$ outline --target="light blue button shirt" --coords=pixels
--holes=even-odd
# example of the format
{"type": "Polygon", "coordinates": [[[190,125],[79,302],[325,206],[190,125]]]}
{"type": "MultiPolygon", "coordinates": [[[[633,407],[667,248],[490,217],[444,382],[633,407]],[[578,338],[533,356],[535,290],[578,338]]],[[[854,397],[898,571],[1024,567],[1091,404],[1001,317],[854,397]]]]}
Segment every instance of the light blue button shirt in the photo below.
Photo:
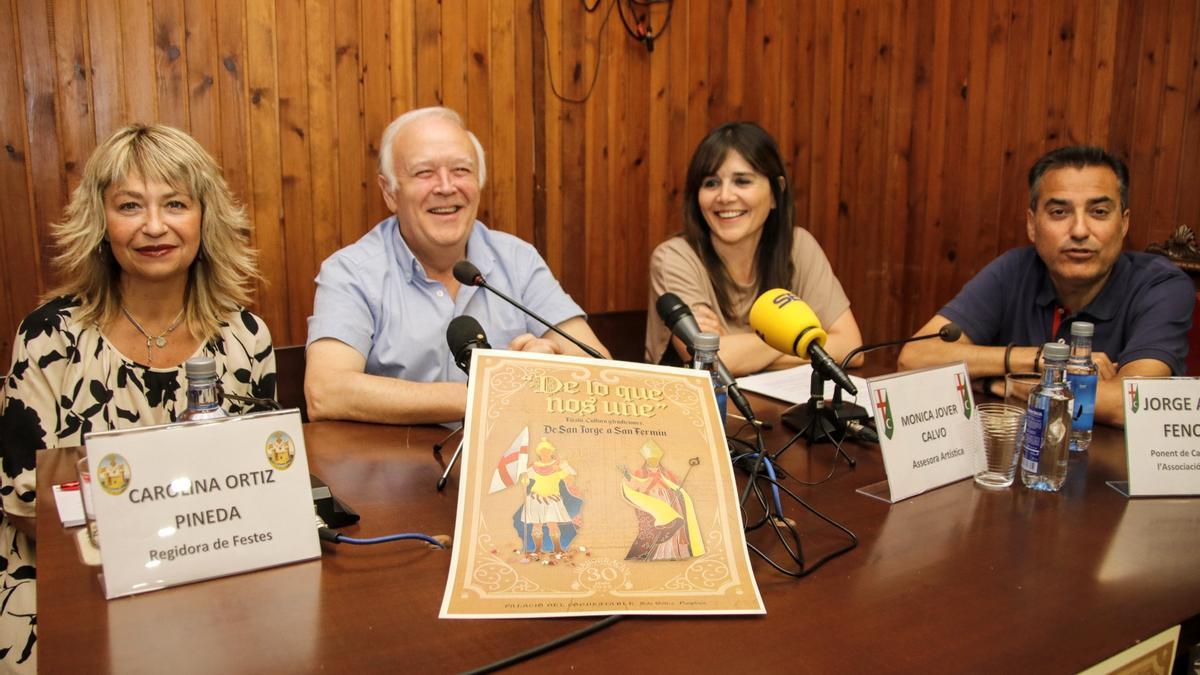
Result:
{"type": "MultiPolygon", "coordinates": [[[[318,274],[313,316],[309,317],[307,345],[324,338],[334,338],[358,350],[366,359],[365,373],[416,381],[466,381],[466,375],[455,365],[444,337],[450,320],[466,313],[479,321],[492,347],[505,348],[511,340],[524,332],[542,336],[548,329],[483,288],[462,286],[454,299],[441,282],[430,279],[399,233],[398,222],[394,216],[383,221],[355,243],[340,250],[324,261],[318,274]]],[[[585,313],[564,291],[534,247],[510,234],[491,231],[477,220],[468,239],[467,256],[490,284],[555,325],[585,313]]]]}

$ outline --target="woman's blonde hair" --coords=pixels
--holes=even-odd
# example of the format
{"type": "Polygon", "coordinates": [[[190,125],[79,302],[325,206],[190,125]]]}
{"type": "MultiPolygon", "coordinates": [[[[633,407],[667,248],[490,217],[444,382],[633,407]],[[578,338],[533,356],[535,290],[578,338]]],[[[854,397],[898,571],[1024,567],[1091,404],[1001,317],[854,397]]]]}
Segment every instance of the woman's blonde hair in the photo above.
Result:
{"type": "Polygon", "coordinates": [[[92,153],[84,169],[81,183],[74,191],[61,222],[51,226],[60,252],[54,260],[64,282],[48,296],[71,295],[81,300],[81,321],[103,325],[116,317],[122,304],[119,280],[121,270],[107,242],[104,191],[135,174],[145,180],[165,183],[197,200],[201,210],[201,243],[196,257],[190,266],[185,302],[185,318],[189,331],[206,341],[215,335],[230,313],[249,303],[252,285],[259,277],[256,265],[257,252],[250,247],[250,225],[240,204],[233,197],[216,162],[197,141],[181,130],[161,124],[132,124],[118,130],[92,153]]]}

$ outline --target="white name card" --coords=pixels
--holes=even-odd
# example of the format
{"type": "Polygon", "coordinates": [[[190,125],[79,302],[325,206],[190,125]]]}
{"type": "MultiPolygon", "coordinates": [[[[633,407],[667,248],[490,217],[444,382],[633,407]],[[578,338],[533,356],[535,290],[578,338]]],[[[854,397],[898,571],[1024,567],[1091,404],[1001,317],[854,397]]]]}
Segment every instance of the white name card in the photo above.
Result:
{"type": "Polygon", "coordinates": [[[1129,377],[1124,379],[1125,431],[1129,480],[1127,490],[1120,490],[1131,496],[1200,495],[1200,378],[1141,378],[1129,377]]]}
{"type": "Polygon", "coordinates": [[[320,550],[315,524],[309,476],[299,413],[293,410],[262,413],[219,420],[88,434],[85,439],[107,599],[318,557],[320,550]]]}
{"type": "Polygon", "coordinates": [[[965,365],[959,363],[868,379],[868,384],[887,477],[886,481],[862,488],[858,492],[892,503],[974,475],[976,454],[982,450],[982,434],[965,365]]]}

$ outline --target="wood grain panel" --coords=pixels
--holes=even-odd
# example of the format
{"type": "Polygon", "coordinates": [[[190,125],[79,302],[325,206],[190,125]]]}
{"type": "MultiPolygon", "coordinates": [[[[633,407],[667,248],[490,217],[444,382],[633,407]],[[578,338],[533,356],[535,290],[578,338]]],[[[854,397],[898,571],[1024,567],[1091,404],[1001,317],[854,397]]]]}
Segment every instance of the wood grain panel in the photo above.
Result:
{"type": "Polygon", "coordinates": [[[910,333],[1001,250],[1024,244],[1025,172],[1039,153],[1068,142],[1103,143],[1128,161],[1133,177],[1131,248],[1161,239],[1177,224],[1200,221],[1200,0],[988,0],[967,3],[950,0],[695,0],[668,5],[625,3],[627,21],[654,29],[654,51],[625,33],[615,0],[603,0],[589,13],[584,3],[530,0],[279,0],[241,4],[207,0],[118,0],[112,4],[21,0],[0,7],[0,43],[11,57],[0,60],[0,194],[5,201],[0,234],[0,348],[6,348],[16,323],[53,281],[47,223],[57,219],[94,144],[130,120],[161,120],[186,128],[220,160],[230,186],[249,208],[266,281],[256,303],[280,344],[303,342],[318,264],[334,250],[351,243],[387,214],[375,181],[381,131],[393,117],[415,106],[446,104],[459,110],[485,146],[490,170],[479,213],[488,225],[534,242],[570,293],[590,312],[643,309],[647,302],[646,259],[655,245],[680,230],[684,173],[697,141],[718,123],[754,119],[775,135],[791,172],[799,224],[813,231],[832,261],[868,339],[910,333]]]}

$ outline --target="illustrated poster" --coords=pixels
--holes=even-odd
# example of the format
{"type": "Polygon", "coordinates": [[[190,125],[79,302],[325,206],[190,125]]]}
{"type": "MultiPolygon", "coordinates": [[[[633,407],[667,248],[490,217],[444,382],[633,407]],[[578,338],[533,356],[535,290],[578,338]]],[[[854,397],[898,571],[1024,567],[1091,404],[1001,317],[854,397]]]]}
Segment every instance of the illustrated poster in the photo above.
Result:
{"type": "Polygon", "coordinates": [[[506,618],[610,614],[759,614],[765,612],[748,558],[730,459],[707,372],[610,361],[476,349],[473,354],[464,437],[456,531],[452,562],[441,611],[442,618],[506,618]]]}

